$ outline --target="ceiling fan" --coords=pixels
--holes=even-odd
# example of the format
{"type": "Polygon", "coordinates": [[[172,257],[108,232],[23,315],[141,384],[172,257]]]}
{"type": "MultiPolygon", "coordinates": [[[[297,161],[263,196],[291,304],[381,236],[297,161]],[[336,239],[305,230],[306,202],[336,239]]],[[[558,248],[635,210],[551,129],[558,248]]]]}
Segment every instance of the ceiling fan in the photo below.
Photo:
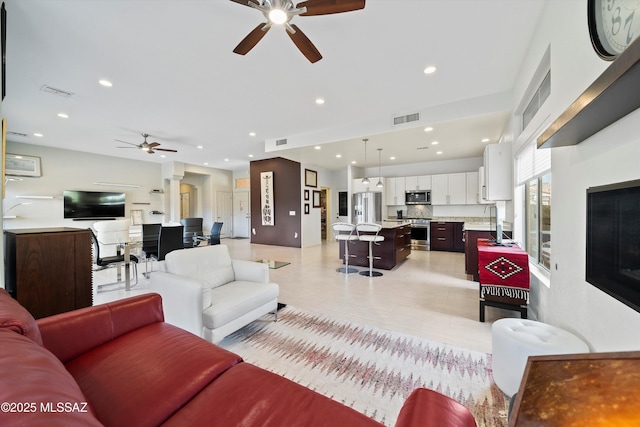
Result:
{"type": "Polygon", "coordinates": [[[157,142],[153,142],[149,143],[146,141],[150,134],[142,133],[144,140],[141,144],[136,144],[116,139],[114,140],[119,142],[131,145],[133,147],[117,147],[120,148],[138,148],[150,154],[154,154],[155,151],[176,152],[178,150],[169,149],[157,148],[161,144],[157,142]]]}
{"type": "Polygon", "coordinates": [[[306,16],[311,16],[333,14],[359,10],[365,8],[365,0],[311,0],[303,1],[294,6],[292,0],[231,0],[231,1],[260,10],[267,20],[265,24],[260,24],[245,37],[234,49],[234,53],[245,55],[260,41],[273,25],[283,25],[292,41],[310,62],[314,63],[322,59],[322,55],[302,31],[295,25],[290,23],[291,19],[297,15],[306,16]]]}

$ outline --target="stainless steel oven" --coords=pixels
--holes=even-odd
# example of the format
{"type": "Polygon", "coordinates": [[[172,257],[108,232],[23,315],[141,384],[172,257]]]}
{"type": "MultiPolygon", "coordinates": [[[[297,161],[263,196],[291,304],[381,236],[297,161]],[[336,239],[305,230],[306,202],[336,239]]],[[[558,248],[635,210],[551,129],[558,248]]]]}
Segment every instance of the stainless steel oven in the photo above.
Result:
{"type": "Polygon", "coordinates": [[[411,220],[411,250],[423,250],[427,251],[430,250],[430,231],[429,220],[423,219],[411,220]]]}

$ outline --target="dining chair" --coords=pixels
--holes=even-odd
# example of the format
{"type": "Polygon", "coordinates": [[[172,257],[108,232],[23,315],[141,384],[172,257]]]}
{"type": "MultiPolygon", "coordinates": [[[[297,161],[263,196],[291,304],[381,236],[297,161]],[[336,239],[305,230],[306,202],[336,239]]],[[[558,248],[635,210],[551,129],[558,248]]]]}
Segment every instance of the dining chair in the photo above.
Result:
{"type": "Polygon", "coordinates": [[[113,256],[117,255],[117,244],[127,242],[129,241],[130,220],[127,218],[119,220],[96,221],[93,226],[100,250],[103,256],[113,256]]]}
{"type": "Polygon", "coordinates": [[[184,227],[181,225],[177,226],[161,226],[158,239],[158,254],[154,258],[158,261],[163,261],[169,252],[180,249],[184,249],[183,231],[184,227]]]}
{"type": "Polygon", "coordinates": [[[160,223],[155,223],[151,224],[142,224],[142,252],[145,258],[145,271],[144,275],[147,279],[149,277],[148,264],[149,261],[154,255],[157,259],[158,253],[158,243],[160,231],[161,227],[162,227],[160,223]]]}
{"type": "Polygon", "coordinates": [[[183,231],[183,244],[184,248],[192,248],[196,246],[197,238],[203,236],[203,218],[191,217],[193,218],[184,218],[180,220],[180,222],[184,228],[183,231]]]}
{"type": "MultiPolygon", "coordinates": [[[[126,262],[124,253],[111,256],[102,256],[101,254],[100,245],[96,235],[93,230],[89,228],[92,238],[94,249],[94,263],[101,269],[124,264],[126,262]]],[[[137,286],[138,282],[137,265],[139,261],[135,255],[129,255],[129,262],[133,264],[135,280],[137,286]]],[[[97,288],[98,290],[106,286],[112,285],[121,282],[120,278],[115,282],[98,285],[97,288]]]]}

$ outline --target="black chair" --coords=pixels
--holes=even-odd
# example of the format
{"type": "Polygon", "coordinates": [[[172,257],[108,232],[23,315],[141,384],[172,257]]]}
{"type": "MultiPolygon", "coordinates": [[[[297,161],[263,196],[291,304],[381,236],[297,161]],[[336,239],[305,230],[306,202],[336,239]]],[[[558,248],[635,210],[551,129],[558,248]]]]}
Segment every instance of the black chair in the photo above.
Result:
{"type": "MultiPolygon", "coordinates": [[[[107,268],[113,265],[121,264],[125,262],[125,258],[124,254],[118,254],[114,256],[100,257],[100,246],[98,242],[97,238],[95,234],[91,228],[89,228],[92,238],[95,254],[94,260],[97,266],[103,268],[107,268]]],[[[135,255],[130,255],[129,258],[133,264],[134,268],[134,273],[136,281],[135,283],[138,284],[137,265],[139,261],[135,255]]],[[[119,282],[117,282],[100,285],[98,285],[98,289],[99,289],[105,286],[112,285],[119,282]]]]}
{"type": "Polygon", "coordinates": [[[161,224],[157,223],[155,224],[142,224],[142,250],[144,254],[145,258],[145,273],[144,275],[147,279],[149,277],[148,266],[148,262],[151,257],[158,257],[158,243],[161,224]]]}
{"type": "Polygon", "coordinates": [[[211,233],[209,237],[209,245],[216,245],[220,244],[220,237],[221,231],[223,224],[223,222],[214,222],[211,229],[211,233]]]}
{"type": "Polygon", "coordinates": [[[185,218],[180,220],[180,222],[184,228],[183,235],[183,242],[184,248],[193,248],[196,244],[197,238],[203,236],[203,218],[185,218]]]}
{"type": "Polygon", "coordinates": [[[162,226],[160,230],[158,241],[158,255],[154,257],[156,260],[161,261],[165,259],[166,254],[172,251],[180,249],[184,249],[183,236],[183,229],[185,228],[182,225],[178,226],[162,226]]]}

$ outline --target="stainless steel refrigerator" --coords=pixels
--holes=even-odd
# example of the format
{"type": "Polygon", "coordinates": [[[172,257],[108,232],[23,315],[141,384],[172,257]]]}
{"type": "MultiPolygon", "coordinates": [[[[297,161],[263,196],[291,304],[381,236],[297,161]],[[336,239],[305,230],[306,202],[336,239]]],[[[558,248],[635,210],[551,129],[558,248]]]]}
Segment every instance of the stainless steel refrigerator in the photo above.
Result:
{"type": "Polygon", "coordinates": [[[355,223],[368,222],[368,223],[382,221],[382,192],[362,192],[362,193],[353,193],[353,219],[355,223]]]}

